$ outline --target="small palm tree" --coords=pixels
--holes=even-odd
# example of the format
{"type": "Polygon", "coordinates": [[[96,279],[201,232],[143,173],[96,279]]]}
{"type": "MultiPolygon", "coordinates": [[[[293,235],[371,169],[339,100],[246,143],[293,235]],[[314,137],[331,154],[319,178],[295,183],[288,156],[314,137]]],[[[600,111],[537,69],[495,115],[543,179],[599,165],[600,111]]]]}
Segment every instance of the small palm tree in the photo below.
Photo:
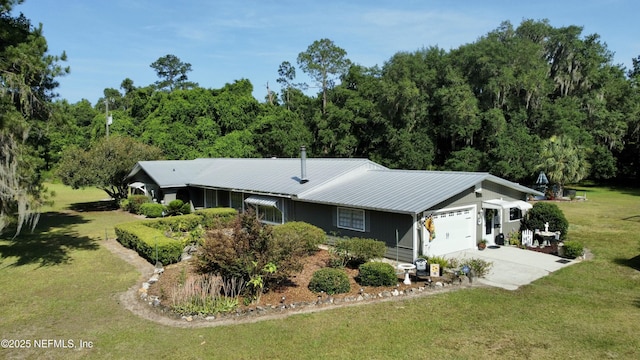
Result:
{"type": "Polygon", "coordinates": [[[581,146],[575,144],[570,137],[562,136],[554,136],[544,142],[541,154],[541,163],[538,167],[538,170],[544,170],[551,182],[558,185],[556,195],[561,197],[563,189],[566,184],[578,182],[586,177],[589,173],[590,165],[587,160],[588,150],[581,146]]]}

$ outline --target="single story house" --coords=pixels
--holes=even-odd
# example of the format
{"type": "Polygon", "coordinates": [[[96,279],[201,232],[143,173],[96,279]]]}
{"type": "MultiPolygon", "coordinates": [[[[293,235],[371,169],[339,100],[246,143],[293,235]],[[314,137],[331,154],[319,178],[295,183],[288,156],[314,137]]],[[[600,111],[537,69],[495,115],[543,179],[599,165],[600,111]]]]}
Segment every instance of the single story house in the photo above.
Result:
{"type": "Polygon", "coordinates": [[[168,203],[176,198],[191,203],[192,208],[231,207],[241,211],[252,207],[265,223],[280,224],[290,221],[304,221],[324,229],[328,235],[371,238],[383,241],[387,244],[387,257],[412,263],[419,255],[437,256],[460,250],[475,248],[481,239],[486,239],[489,245],[493,244],[511,231],[518,231],[523,214],[532,207],[526,200],[531,195],[543,195],[537,191],[492,175],[488,173],[404,170],[393,170],[366,159],[307,158],[303,150],[300,158],[221,158],[169,161],[142,161],[136,164],[128,176],[128,181],[144,187],[156,202],[168,203]],[[428,222],[432,224],[431,231],[424,225],[428,222]]]}

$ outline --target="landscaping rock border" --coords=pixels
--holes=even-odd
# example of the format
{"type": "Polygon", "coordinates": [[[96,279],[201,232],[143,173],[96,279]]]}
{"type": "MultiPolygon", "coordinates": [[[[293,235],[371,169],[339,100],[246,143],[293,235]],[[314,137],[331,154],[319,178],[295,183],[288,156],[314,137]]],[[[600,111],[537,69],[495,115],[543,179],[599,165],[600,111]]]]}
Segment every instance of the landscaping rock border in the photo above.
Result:
{"type": "Polygon", "coordinates": [[[248,323],[281,318],[293,315],[329,310],[347,306],[355,306],[385,301],[394,301],[415,298],[468,288],[486,286],[462,276],[462,281],[446,282],[436,282],[426,286],[424,282],[418,282],[404,291],[396,290],[386,291],[376,294],[368,294],[364,293],[357,296],[322,296],[315,301],[290,304],[271,304],[259,305],[244,309],[239,309],[234,312],[212,316],[180,316],[168,310],[157,297],[146,295],[151,282],[156,281],[163,271],[154,267],[132,250],[125,248],[114,239],[108,239],[100,243],[111,252],[136,268],[141,273],[141,278],[125,292],[116,295],[116,299],[123,307],[140,317],[163,325],[184,328],[193,328],[222,326],[248,323]]]}
{"type": "Polygon", "coordinates": [[[156,269],[153,274],[147,281],[143,282],[138,290],[139,299],[155,311],[159,312],[169,317],[187,322],[201,321],[210,322],[222,320],[237,320],[245,318],[257,318],[272,315],[291,315],[299,313],[306,313],[312,311],[326,310],[341,306],[385,300],[392,300],[439,293],[452,289],[473,286],[468,276],[460,276],[449,281],[427,282],[423,281],[414,283],[416,285],[402,290],[396,289],[380,292],[376,294],[362,293],[357,296],[350,295],[346,296],[321,294],[315,301],[305,302],[256,305],[244,308],[240,308],[231,312],[205,316],[197,315],[191,315],[181,316],[172,312],[169,308],[162,303],[158,296],[148,295],[147,291],[152,283],[155,283],[164,271],[163,269],[156,269]]]}

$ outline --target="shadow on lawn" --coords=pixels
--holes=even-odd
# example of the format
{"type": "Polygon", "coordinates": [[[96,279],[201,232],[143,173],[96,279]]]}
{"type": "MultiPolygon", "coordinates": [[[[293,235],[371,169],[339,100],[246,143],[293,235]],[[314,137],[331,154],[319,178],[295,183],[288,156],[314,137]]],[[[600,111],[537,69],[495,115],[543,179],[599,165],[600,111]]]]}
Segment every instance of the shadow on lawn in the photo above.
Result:
{"type": "Polygon", "coordinates": [[[639,255],[629,259],[625,259],[617,258],[619,259],[614,259],[615,264],[626,266],[634,269],[640,271],[640,255],[639,255]]]}
{"type": "Polygon", "coordinates": [[[640,215],[632,215],[634,216],[625,217],[627,218],[622,218],[622,220],[627,221],[640,222],[640,215]]]}
{"type": "Polygon", "coordinates": [[[96,212],[118,210],[119,209],[117,202],[113,200],[102,200],[98,201],[88,202],[71,204],[68,209],[79,212],[96,212]]]}
{"type": "Polygon", "coordinates": [[[5,241],[0,244],[0,258],[17,257],[17,261],[9,266],[13,267],[37,263],[42,267],[68,263],[72,260],[70,253],[74,250],[97,250],[99,246],[94,239],[86,237],[79,237],[77,232],[72,228],[76,225],[88,222],[84,217],[70,213],[50,212],[41,215],[36,229],[32,232],[28,229],[24,229],[18,237],[12,240],[12,234],[4,234],[0,239],[5,241]]]}

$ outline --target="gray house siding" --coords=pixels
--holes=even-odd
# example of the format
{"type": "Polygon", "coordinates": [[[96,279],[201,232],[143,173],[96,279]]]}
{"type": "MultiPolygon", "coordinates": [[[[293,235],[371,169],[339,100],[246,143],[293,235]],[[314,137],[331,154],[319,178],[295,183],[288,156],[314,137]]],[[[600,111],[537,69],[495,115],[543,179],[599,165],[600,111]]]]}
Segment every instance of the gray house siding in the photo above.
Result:
{"type": "Polygon", "coordinates": [[[397,257],[402,261],[413,262],[413,229],[414,223],[411,215],[365,210],[365,230],[361,231],[346,229],[337,226],[337,218],[338,206],[303,202],[297,201],[293,201],[293,208],[291,212],[295,217],[289,221],[302,221],[312,224],[321,228],[330,236],[342,237],[354,237],[369,238],[385,242],[387,246],[387,252],[385,257],[393,259],[397,257]],[[398,235],[398,244],[396,244],[396,230],[398,235]]]}
{"type": "Polygon", "coordinates": [[[470,188],[464,191],[463,191],[456,195],[451,197],[445,201],[438,204],[430,209],[428,210],[435,211],[442,209],[451,207],[455,207],[467,205],[480,204],[482,200],[478,196],[474,191],[474,188],[470,188]]]}
{"type": "Polygon", "coordinates": [[[521,200],[526,201],[526,194],[521,192],[514,189],[509,188],[503,185],[485,181],[482,185],[483,189],[482,194],[484,199],[489,199],[502,198],[506,200],[521,200]]]}

